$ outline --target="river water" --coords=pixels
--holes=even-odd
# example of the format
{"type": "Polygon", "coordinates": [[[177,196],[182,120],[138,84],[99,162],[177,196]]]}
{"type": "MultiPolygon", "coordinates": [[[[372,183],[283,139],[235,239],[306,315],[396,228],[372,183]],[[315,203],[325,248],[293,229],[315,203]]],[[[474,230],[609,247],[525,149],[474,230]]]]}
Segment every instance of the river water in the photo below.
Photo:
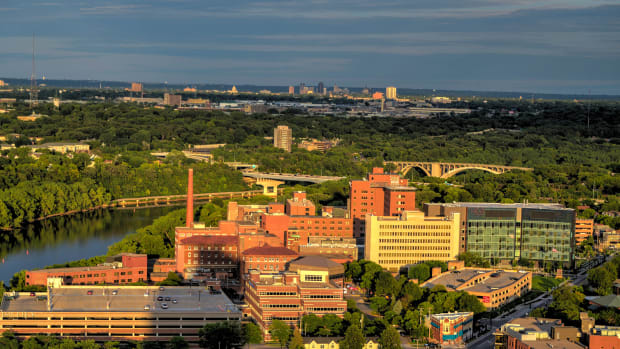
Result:
{"type": "Polygon", "coordinates": [[[4,281],[6,286],[15,272],[26,269],[41,268],[48,265],[67,262],[106,254],[108,246],[140,228],[151,224],[153,220],[180,207],[156,207],[131,210],[105,209],[72,215],[55,217],[42,221],[29,224],[19,231],[7,232],[0,232],[0,281],[4,281]]]}

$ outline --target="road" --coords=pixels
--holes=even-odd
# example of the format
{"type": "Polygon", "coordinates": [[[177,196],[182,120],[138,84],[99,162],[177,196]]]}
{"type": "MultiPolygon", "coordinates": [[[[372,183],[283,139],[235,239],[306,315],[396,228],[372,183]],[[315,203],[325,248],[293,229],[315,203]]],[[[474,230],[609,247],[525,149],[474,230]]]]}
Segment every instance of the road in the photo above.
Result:
{"type": "MultiPolygon", "coordinates": [[[[524,317],[531,310],[536,308],[548,306],[552,300],[551,291],[548,291],[535,299],[535,300],[528,304],[522,304],[516,307],[514,312],[494,319],[491,328],[492,330],[487,334],[472,341],[467,344],[467,348],[494,348],[494,329],[500,328],[507,323],[517,318],[524,317]]],[[[587,273],[585,270],[580,273],[573,276],[568,282],[568,286],[579,286],[584,284],[587,278],[587,273]]],[[[605,262],[612,258],[608,257],[605,262]]]]}

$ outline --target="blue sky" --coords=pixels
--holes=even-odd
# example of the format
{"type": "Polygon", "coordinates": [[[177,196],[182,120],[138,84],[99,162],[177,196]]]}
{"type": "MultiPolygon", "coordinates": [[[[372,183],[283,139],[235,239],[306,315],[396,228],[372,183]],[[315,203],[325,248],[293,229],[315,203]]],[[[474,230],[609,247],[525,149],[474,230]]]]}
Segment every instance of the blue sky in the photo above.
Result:
{"type": "Polygon", "coordinates": [[[37,77],[157,82],[286,85],[304,82],[311,85],[323,80],[326,85],[379,87],[393,84],[397,87],[571,93],[620,94],[620,1],[598,0],[322,0],[291,1],[202,0],[40,0],[0,0],[0,77],[30,78],[31,32],[37,35],[37,77]]]}

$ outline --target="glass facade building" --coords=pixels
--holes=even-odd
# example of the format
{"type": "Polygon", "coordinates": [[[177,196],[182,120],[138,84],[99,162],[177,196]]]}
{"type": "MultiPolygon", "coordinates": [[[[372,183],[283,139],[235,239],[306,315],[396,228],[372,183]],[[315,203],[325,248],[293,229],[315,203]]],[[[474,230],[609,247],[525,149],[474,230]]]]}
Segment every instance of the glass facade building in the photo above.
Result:
{"type": "Polygon", "coordinates": [[[526,259],[537,263],[541,266],[547,262],[556,262],[566,266],[571,266],[574,244],[576,211],[564,207],[558,204],[507,204],[485,203],[452,203],[450,204],[431,204],[425,205],[425,211],[430,215],[448,215],[455,212],[461,212],[462,241],[466,251],[474,253],[493,262],[510,262],[526,259]]]}

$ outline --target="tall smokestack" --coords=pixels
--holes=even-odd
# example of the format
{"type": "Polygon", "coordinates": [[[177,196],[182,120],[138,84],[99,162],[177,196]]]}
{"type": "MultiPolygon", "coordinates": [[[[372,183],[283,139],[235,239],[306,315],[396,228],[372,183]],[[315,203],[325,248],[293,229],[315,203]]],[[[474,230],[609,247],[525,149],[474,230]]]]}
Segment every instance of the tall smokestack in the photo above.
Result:
{"type": "Polygon", "coordinates": [[[193,169],[190,168],[188,172],[188,185],[186,210],[186,227],[191,228],[193,225],[194,218],[193,207],[193,169]]]}

